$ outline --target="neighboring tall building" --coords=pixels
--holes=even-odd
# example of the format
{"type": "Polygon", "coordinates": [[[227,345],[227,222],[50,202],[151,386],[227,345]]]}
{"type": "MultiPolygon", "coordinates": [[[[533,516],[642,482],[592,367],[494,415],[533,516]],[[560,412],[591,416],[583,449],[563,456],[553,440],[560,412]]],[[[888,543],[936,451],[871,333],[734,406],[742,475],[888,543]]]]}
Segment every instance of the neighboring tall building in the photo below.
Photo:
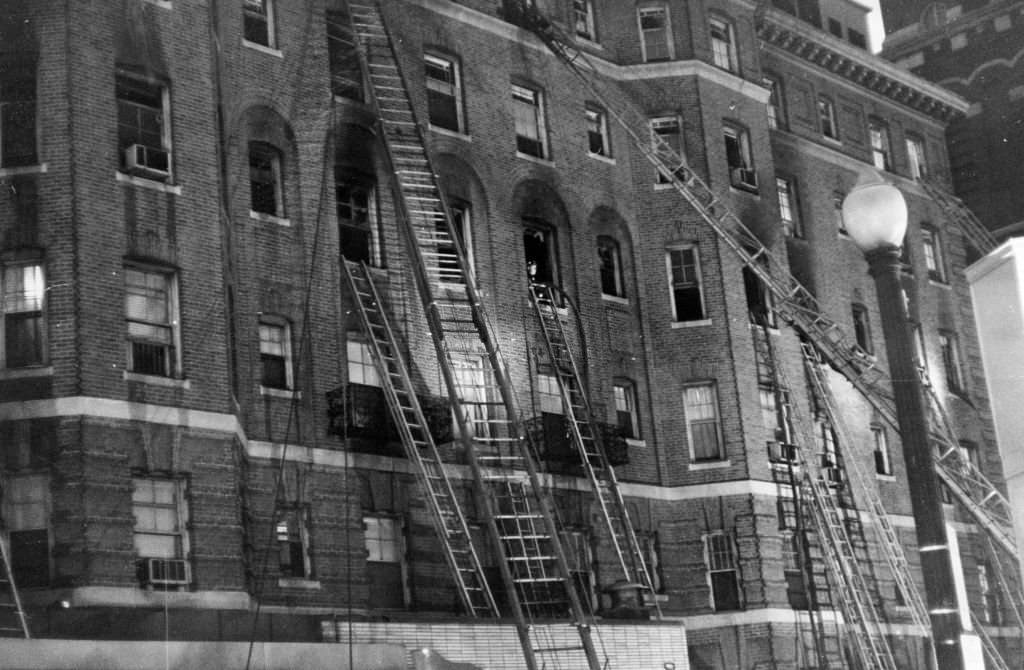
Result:
{"type": "Polygon", "coordinates": [[[1024,3],[1000,0],[953,3],[896,0],[891,2],[881,2],[887,33],[882,56],[893,61],[899,66],[962,96],[972,104],[966,115],[952,122],[947,131],[948,148],[955,192],[998,237],[1020,234],[1024,227],[1024,179],[1019,168],[1021,154],[1024,149],[1024,70],[1019,66],[1024,47],[1024,3]]]}
{"type": "MultiPolygon", "coordinates": [[[[521,23],[542,31],[515,2],[430,0],[382,1],[387,42],[371,44],[369,59],[397,57],[398,71],[377,63],[368,86],[351,40],[349,7],[343,0],[125,0],[109,3],[0,2],[0,310],[0,431],[3,516],[17,579],[35,638],[392,644],[486,667],[524,667],[513,627],[481,628],[466,618],[413,461],[406,457],[381,386],[387,386],[343,275],[342,258],[364,262],[391,324],[499,608],[508,617],[513,606],[482,496],[476,450],[497,439],[491,342],[478,343],[442,365],[449,341],[437,342],[438,300],[420,300],[426,284],[445,295],[467,291],[463,269],[471,268],[522,417],[543,469],[542,498],[554,504],[568,575],[585,610],[595,612],[612,668],[791,668],[842,664],[833,629],[849,584],[822,570],[829,543],[794,502],[812,483],[837,509],[867,588],[855,594],[873,610],[898,668],[926,668],[923,635],[884,558],[905,549],[918,582],[916,540],[898,434],[850,383],[829,372],[846,430],[808,385],[799,335],[771,311],[783,306],[750,266],[768,248],[773,276],[797,276],[850,339],[830,351],[864,372],[888,366],[874,288],[861,253],[845,233],[838,204],[864,170],[876,168],[905,192],[910,212],[904,282],[922,359],[967,459],[997,483],[1002,480],[964,269],[964,239],[913,180],[922,173],[949,178],[944,132],[969,109],[963,99],[866,52],[864,10],[852,2],[807,2],[546,0],[536,3],[567,30],[594,67],[582,81],[521,23]],[[602,509],[585,474],[561,394],[562,367],[553,362],[530,297],[531,283],[560,287],[549,312],[564,322],[592,413],[632,521],[664,624],[620,620],[643,614],[611,597],[620,574],[602,509]],[[420,141],[408,117],[381,133],[370,87],[382,100],[411,100],[459,239],[440,224],[434,259],[415,251],[404,219],[420,206],[394,180],[424,167],[395,159],[420,141]],[[672,148],[714,190],[754,235],[739,242],[721,235],[641,151],[649,140],[672,148]],[[879,541],[868,498],[883,501],[894,535],[879,541]],[[448,381],[477,413],[452,421],[448,381]],[[616,122],[625,108],[642,120],[627,130],[616,122]]],[[[967,603],[1010,659],[1015,653],[981,532],[961,507],[950,505],[967,603]]],[[[214,668],[227,647],[191,645],[201,661],[214,668]]],[[[361,646],[359,668],[394,668],[361,646]]],[[[337,662],[340,652],[322,644],[308,658],[337,662]]],[[[137,647],[89,646],[103,654],[137,647]]]]}

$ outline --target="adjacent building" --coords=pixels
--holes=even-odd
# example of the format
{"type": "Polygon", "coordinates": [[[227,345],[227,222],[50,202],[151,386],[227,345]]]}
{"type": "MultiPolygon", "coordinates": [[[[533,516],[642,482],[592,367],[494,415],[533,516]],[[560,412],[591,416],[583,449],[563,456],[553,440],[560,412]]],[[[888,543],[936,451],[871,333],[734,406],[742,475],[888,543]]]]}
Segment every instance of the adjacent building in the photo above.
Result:
{"type": "MultiPolygon", "coordinates": [[[[507,627],[485,635],[463,615],[423,498],[390,419],[378,370],[340,271],[341,257],[366,262],[409,361],[412,378],[447,459],[490,575],[500,571],[485,541],[474,481],[453,426],[434,346],[417,293],[384,144],[352,39],[346,1],[125,0],[113,3],[0,3],[0,330],[0,433],[4,525],[34,637],[94,640],[395,644],[486,667],[522,667],[507,627]]],[[[835,600],[808,584],[793,484],[807,468],[827,480],[847,513],[877,609],[900,668],[926,668],[923,637],[893,583],[861,501],[864,485],[882,499],[913,568],[918,558],[898,434],[837,374],[831,374],[846,430],[827,415],[808,387],[798,334],[770,316],[773,298],[633,141],[657,135],[679,153],[880,369],[887,365],[875,292],[862,255],[845,233],[839,204],[862,172],[873,168],[904,190],[910,212],[903,278],[921,361],[969,459],[995,482],[1002,479],[965,272],[965,240],[914,181],[923,174],[950,177],[944,133],[972,116],[966,100],[865,51],[865,9],[851,2],[541,0],[537,4],[587,53],[601,97],[572,74],[533,33],[517,25],[518,4],[496,0],[384,0],[380,5],[411,101],[542,463],[577,593],[613,643],[615,667],[793,668],[816,664],[814,626],[836,621],[835,600]],[[556,377],[527,295],[531,281],[559,286],[596,420],[606,426],[618,476],[665,622],[612,620],[613,560],[593,495],[572,459],[556,377]],[[644,120],[628,131],[617,122],[622,108],[644,120]]],[[[963,570],[962,596],[997,644],[1015,653],[981,532],[958,506],[948,505],[963,570]]],[[[487,367],[478,351],[457,372],[471,380],[487,367]]]]}

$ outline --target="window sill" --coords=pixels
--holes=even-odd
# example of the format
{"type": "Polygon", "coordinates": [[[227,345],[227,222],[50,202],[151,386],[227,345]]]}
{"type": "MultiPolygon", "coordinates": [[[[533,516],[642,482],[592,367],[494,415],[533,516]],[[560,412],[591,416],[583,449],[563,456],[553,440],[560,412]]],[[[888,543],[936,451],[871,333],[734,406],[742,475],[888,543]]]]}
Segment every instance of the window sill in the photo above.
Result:
{"type": "Polygon", "coordinates": [[[441,127],[428,123],[428,129],[432,132],[442,136],[453,138],[468,142],[472,142],[472,138],[469,134],[441,127]]]}
{"type": "Polygon", "coordinates": [[[272,223],[285,227],[291,227],[292,224],[289,218],[279,217],[275,215],[249,210],[249,218],[263,222],[272,223]]]}
{"type": "Polygon", "coordinates": [[[648,447],[647,446],[646,440],[642,439],[628,438],[624,438],[626,445],[630,447],[644,448],[648,447]]]}
{"type": "Polygon", "coordinates": [[[172,10],[173,8],[171,0],[142,0],[149,4],[168,10],[172,10]]]}
{"type": "MultiPolygon", "coordinates": [[[[769,325],[767,329],[770,335],[775,336],[780,336],[780,331],[777,325],[769,325]]],[[[761,332],[764,330],[762,326],[756,323],[750,322],[749,325],[751,329],[761,332]]]]}
{"type": "Polygon", "coordinates": [[[116,181],[157,191],[177,195],[181,195],[182,189],[180,185],[166,183],[132,175],[117,170],[116,175],[116,181]]]}
{"type": "Polygon", "coordinates": [[[671,322],[671,329],[691,328],[712,325],[712,319],[700,319],[702,320],[682,321],[675,321],[671,322]]]}
{"type": "Polygon", "coordinates": [[[242,41],[243,46],[247,47],[256,51],[283,59],[283,52],[279,49],[278,49],[257,43],[251,42],[244,39],[242,41]]]}
{"type": "Polygon", "coordinates": [[[840,139],[831,137],[825,135],[821,135],[822,140],[826,143],[832,145],[836,147],[842,147],[843,143],[840,139]]]}
{"type": "Polygon", "coordinates": [[[624,297],[608,294],[602,293],[601,297],[602,301],[613,304],[618,305],[627,306],[630,304],[629,299],[624,297]]]}
{"type": "Polygon", "coordinates": [[[731,467],[731,461],[727,459],[723,460],[692,462],[688,464],[688,471],[699,471],[726,468],[731,467]]]}
{"type": "Polygon", "coordinates": [[[178,388],[188,390],[191,388],[190,380],[186,379],[166,377],[131,372],[126,370],[123,374],[124,381],[135,382],[139,382],[154,386],[160,386],[170,388],[178,388]]]}
{"type": "Polygon", "coordinates": [[[292,399],[301,399],[302,396],[301,391],[271,387],[260,385],[259,390],[259,394],[263,396],[279,398],[291,400],[292,399]]]}
{"type": "Polygon", "coordinates": [[[3,178],[16,176],[48,173],[48,164],[46,163],[32,165],[0,168],[0,178],[3,178]]]}
{"type": "Polygon", "coordinates": [[[653,191],[660,191],[675,190],[675,184],[672,182],[658,182],[656,181],[653,185],[653,191]]]}
{"type": "Polygon", "coordinates": [[[321,590],[321,584],[319,580],[315,580],[300,578],[285,578],[283,577],[278,579],[277,585],[281,588],[308,590],[321,590]]]}
{"type": "Polygon", "coordinates": [[[612,157],[594,153],[588,152],[587,155],[590,158],[609,165],[616,165],[616,160],[612,157]]]}
{"type": "Polygon", "coordinates": [[[951,289],[951,285],[947,281],[939,280],[929,277],[928,281],[929,285],[938,288],[949,290],[951,289]]]}
{"type": "Polygon", "coordinates": [[[35,367],[14,368],[0,369],[0,381],[6,380],[53,376],[53,366],[33,366],[35,367]]]}
{"type": "Polygon", "coordinates": [[[882,481],[893,482],[897,481],[895,475],[878,473],[876,472],[875,476],[876,480],[882,481]]]}
{"type": "Polygon", "coordinates": [[[758,186],[744,183],[736,183],[730,182],[730,189],[732,192],[741,193],[748,196],[752,196],[756,198],[760,198],[760,192],[758,186]]]}
{"type": "Polygon", "coordinates": [[[553,167],[556,165],[552,160],[531,155],[516,151],[516,157],[522,159],[541,165],[553,167]]]}

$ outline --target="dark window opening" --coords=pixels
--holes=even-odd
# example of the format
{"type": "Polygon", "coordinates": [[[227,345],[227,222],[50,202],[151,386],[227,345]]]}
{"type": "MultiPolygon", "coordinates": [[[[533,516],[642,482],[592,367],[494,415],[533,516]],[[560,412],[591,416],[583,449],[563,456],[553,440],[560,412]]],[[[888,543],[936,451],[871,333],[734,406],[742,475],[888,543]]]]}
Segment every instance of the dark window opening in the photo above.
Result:
{"type": "Polygon", "coordinates": [[[34,72],[27,68],[6,67],[0,74],[0,167],[14,167],[32,165],[38,162],[36,151],[36,84],[34,72]]]}
{"type": "Polygon", "coordinates": [[[523,236],[524,251],[527,275],[531,283],[554,285],[558,285],[557,256],[554,230],[532,226],[526,226],[523,236]]]}

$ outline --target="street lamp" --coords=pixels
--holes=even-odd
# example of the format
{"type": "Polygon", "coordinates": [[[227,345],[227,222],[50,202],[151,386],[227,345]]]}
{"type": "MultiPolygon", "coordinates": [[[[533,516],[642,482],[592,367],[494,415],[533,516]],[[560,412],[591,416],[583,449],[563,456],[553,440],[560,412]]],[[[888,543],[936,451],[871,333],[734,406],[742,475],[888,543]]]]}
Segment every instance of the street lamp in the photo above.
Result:
{"type": "Polygon", "coordinates": [[[926,601],[930,616],[938,670],[964,670],[973,666],[966,661],[963,652],[974,644],[961,645],[962,628],[957,602],[956,587],[938,481],[934,471],[924,390],[914,358],[915,349],[900,277],[900,250],[907,227],[907,208],[903,196],[895,186],[884,182],[876,172],[861,177],[842,203],[842,215],[847,232],[864,254],[875,282],[890,372],[925,586],[926,601]]]}

